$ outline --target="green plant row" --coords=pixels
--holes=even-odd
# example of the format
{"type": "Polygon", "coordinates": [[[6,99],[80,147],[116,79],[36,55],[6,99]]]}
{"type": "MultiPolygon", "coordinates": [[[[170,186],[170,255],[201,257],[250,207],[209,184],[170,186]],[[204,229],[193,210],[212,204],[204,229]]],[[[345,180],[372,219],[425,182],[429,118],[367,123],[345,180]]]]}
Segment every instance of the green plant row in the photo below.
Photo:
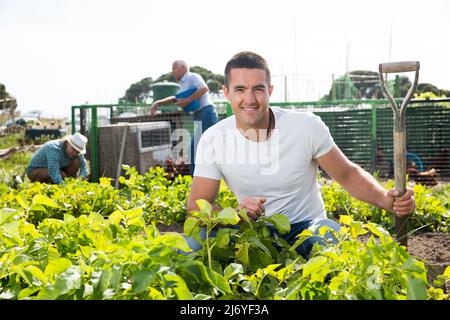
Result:
{"type": "MultiPolygon", "coordinates": [[[[355,222],[348,216],[341,216],[342,230],[336,235],[339,244],[314,247],[310,260],[306,261],[280,239],[269,237],[266,222],[272,222],[281,233],[290,230],[285,216],[275,215],[252,223],[247,217],[245,211],[236,212],[231,207],[215,213],[205,201],[199,201],[200,210],[185,222],[185,233],[197,238],[201,222],[210,230],[218,224],[231,226],[220,229],[219,236],[200,239],[204,248],[191,256],[182,253],[190,250],[183,236],[177,233],[160,234],[154,226],[145,224],[143,209],[138,207],[125,210],[116,210],[106,217],[94,212],[75,217],[66,213],[61,219],[45,218],[36,225],[29,222],[27,209],[0,209],[0,299],[7,299],[203,299],[448,299],[448,295],[428,284],[424,264],[413,258],[378,225],[355,222]],[[366,245],[356,240],[357,235],[373,233],[366,245]],[[240,222],[241,228],[232,228],[240,222]]],[[[44,208],[53,208],[52,199],[43,195],[34,202],[44,208]]],[[[299,238],[297,245],[311,234],[304,233],[299,238]]],[[[320,235],[330,230],[322,229],[320,235]]],[[[449,269],[443,277],[449,277],[449,269]]]]}
{"type": "Polygon", "coordinates": [[[45,218],[54,218],[61,219],[66,213],[75,217],[93,212],[107,217],[116,210],[126,210],[137,207],[142,209],[146,223],[161,223],[166,224],[183,223],[185,218],[185,204],[191,181],[191,176],[179,176],[173,181],[167,180],[165,171],[161,168],[151,168],[148,173],[142,176],[137,173],[136,168],[127,168],[126,177],[119,177],[123,188],[115,189],[111,184],[111,178],[101,178],[99,183],[90,183],[86,181],[67,179],[63,185],[56,185],[37,183],[22,183],[13,188],[6,184],[0,185],[0,208],[24,209],[27,213],[27,221],[37,224],[45,218]],[[51,199],[51,203],[45,207],[38,202],[42,195],[51,199]]]}
{"type": "MultiPolygon", "coordinates": [[[[160,223],[168,225],[183,223],[186,218],[185,205],[192,181],[191,176],[179,176],[172,180],[168,180],[165,171],[161,167],[151,168],[145,175],[140,175],[135,168],[125,166],[125,175],[120,178],[121,189],[117,190],[111,185],[111,178],[101,178],[100,183],[89,183],[85,181],[69,180],[63,185],[58,186],[36,183],[28,183],[20,184],[15,188],[11,188],[9,184],[0,184],[0,207],[17,208],[29,208],[33,202],[33,198],[37,195],[45,195],[53,200],[55,204],[53,208],[45,210],[45,215],[39,214],[39,206],[34,206],[32,212],[32,219],[36,222],[45,217],[53,217],[60,218],[65,214],[77,216],[94,212],[107,216],[119,208],[126,210],[135,207],[139,207],[143,209],[145,221],[149,223],[160,223]]],[[[416,208],[410,219],[410,231],[415,232],[450,232],[450,184],[431,189],[417,183],[413,188],[415,192],[416,208]]],[[[330,218],[337,220],[341,214],[352,216],[355,220],[366,222],[374,222],[381,225],[389,231],[393,232],[394,221],[391,213],[358,200],[350,196],[347,191],[338,184],[324,179],[320,179],[321,188],[326,210],[330,218]]],[[[237,199],[222,181],[220,188],[217,201],[223,208],[228,207],[237,208],[237,199]]],[[[383,183],[386,188],[393,188],[393,180],[383,183]]]]}

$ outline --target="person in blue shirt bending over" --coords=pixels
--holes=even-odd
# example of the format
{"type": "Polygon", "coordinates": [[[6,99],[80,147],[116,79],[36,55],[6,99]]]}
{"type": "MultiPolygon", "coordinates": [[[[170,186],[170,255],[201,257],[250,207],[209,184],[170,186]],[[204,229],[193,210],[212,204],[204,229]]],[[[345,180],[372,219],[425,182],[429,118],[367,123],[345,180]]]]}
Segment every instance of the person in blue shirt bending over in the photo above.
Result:
{"type": "Polygon", "coordinates": [[[189,68],[186,62],[182,60],[175,60],[172,65],[172,74],[180,86],[178,94],[192,90],[192,94],[184,98],[175,96],[171,96],[158,100],[153,103],[150,111],[153,116],[161,105],[174,104],[182,108],[186,111],[189,110],[193,103],[197,101],[196,106],[193,112],[193,121],[194,119],[196,129],[191,140],[190,152],[191,154],[190,159],[191,163],[190,167],[191,175],[193,174],[195,166],[194,162],[197,145],[201,135],[210,127],[218,122],[218,114],[210,96],[208,87],[201,75],[189,71],[189,68]]]}
{"type": "Polygon", "coordinates": [[[61,184],[66,177],[70,177],[77,178],[78,170],[82,179],[86,179],[87,175],[86,161],[83,155],[86,153],[87,138],[78,132],[74,134],[66,136],[61,139],[53,140],[46,142],[32,158],[27,168],[26,173],[31,182],[35,182],[61,184]]]}

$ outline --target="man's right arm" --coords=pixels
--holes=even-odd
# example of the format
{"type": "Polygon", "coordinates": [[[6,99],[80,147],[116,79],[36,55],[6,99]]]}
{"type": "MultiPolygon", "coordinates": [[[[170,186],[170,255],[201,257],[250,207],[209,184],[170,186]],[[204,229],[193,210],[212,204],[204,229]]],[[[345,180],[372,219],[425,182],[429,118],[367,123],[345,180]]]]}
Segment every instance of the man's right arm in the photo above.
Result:
{"type": "Polygon", "coordinates": [[[187,203],[186,208],[188,213],[193,210],[199,210],[196,201],[200,199],[204,199],[213,205],[213,209],[219,211],[222,209],[219,205],[215,204],[215,202],[220,186],[220,180],[211,179],[202,177],[194,176],[192,182],[191,189],[187,203]]]}
{"type": "Polygon", "coordinates": [[[171,103],[175,103],[177,100],[175,96],[170,96],[163,99],[155,101],[153,104],[151,108],[151,113],[153,116],[156,112],[158,107],[162,105],[166,105],[171,103]]]}

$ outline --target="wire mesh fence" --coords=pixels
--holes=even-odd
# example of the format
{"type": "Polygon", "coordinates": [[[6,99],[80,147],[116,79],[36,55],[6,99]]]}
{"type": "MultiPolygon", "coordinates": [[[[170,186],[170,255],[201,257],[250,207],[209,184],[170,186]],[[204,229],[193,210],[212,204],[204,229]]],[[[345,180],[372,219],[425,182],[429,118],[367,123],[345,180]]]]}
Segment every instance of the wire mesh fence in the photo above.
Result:
{"type": "MultiPolygon", "coordinates": [[[[189,144],[195,130],[195,125],[192,114],[184,112],[175,107],[161,107],[159,113],[150,116],[150,105],[106,105],[100,106],[72,106],[72,132],[81,131],[89,136],[89,145],[87,157],[90,162],[93,181],[104,175],[116,178],[118,163],[135,165],[143,172],[153,165],[163,166],[172,176],[178,174],[189,174],[189,144]],[[128,131],[134,138],[127,136],[125,140],[124,154],[120,157],[124,133],[123,123],[128,123],[128,131]],[[166,151],[158,151],[153,147],[166,146],[166,151]],[[146,152],[153,155],[146,158],[142,154],[146,152]],[[155,124],[164,124],[165,130],[155,124]],[[107,162],[110,169],[104,170],[107,162]],[[148,164],[138,164],[145,160],[148,164]],[[114,139],[115,146],[110,145],[114,139]]],[[[335,142],[348,158],[370,172],[377,172],[381,178],[393,178],[393,117],[392,110],[384,100],[346,100],[348,101],[306,102],[297,102],[271,103],[271,105],[300,111],[310,111],[320,116],[330,130],[335,142]]],[[[408,174],[412,178],[432,185],[438,178],[445,179],[450,178],[450,163],[449,159],[450,141],[450,99],[438,100],[412,100],[408,106],[406,113],[408,174]]],[[[220,121],[232,114],[230,106],[226,102],[216,103],[220,121]]]]}
{"type": "MultiPolygon", "coordinates": [[[[393,178],[393,111],[383,100],[352,101],[319,103],[312,105],[307,103],[293,104],[287,103],[277,104],[282,107],[298,110],[308,110],[313,112],[321,118],[329,128],[335,142],[347,157],[371,173],[377,172],[381,178],[393,178]]],[[[436,184],[437,179],[450,179],[450,163],[449,159],[450,141],[450,99],[440,99],[438,100],[421,100],[411,101],[406,110],[407,158],[407,173],[411,179],[430,185],[436,184]]]]}

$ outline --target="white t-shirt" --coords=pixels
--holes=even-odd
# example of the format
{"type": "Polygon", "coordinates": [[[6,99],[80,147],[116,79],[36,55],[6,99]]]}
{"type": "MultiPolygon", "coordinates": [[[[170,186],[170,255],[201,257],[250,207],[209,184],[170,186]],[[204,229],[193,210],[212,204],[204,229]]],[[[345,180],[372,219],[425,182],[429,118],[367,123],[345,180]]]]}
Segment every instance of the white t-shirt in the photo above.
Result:
{"type": "Polygon", "coordinates": [[[317,179],[318,163],[314,160],[330,151],[334,144],[328,128],[319,117],[310,112],[288,110],[279,108],[271,107],[275,117],[275,126],[268,140],[261,142],[252,141],[244,137],[242,133],[237,129],[235,116],[224,119],[205,131],[200,139],[196,155],[196,164],[194,176],[203,177],[218,180],[222,177],[240,202],[247,197],[267,197],[265,205],[267,216],[277,213],[286,215],[292,223],[326,217],[324,205],[317,179]]]}

